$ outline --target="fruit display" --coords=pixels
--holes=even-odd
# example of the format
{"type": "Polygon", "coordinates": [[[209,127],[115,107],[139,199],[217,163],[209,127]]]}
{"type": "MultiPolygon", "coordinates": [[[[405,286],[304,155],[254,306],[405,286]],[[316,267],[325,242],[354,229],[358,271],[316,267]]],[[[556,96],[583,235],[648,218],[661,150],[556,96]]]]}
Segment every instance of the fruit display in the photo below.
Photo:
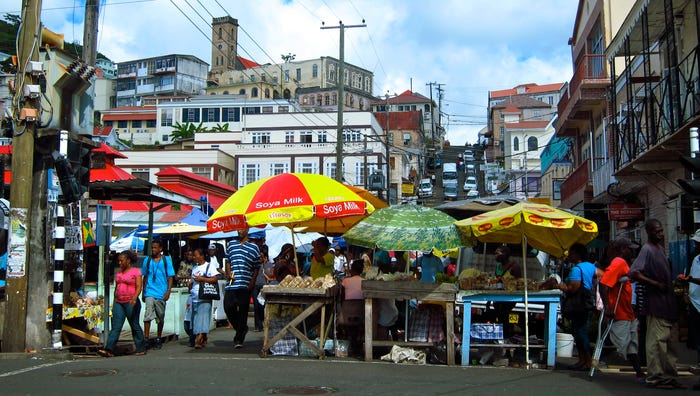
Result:
{"type": "Polygon", "coordinates": [[[323,277],[314,279],[310,277],[303,277],[299,276],[287,275],[277,286],[281,287],[301,289],[307,288],[316,289],[324,289],[329,288],[335,286],[336,282],[332,275],[328,274],[323,277]]]}

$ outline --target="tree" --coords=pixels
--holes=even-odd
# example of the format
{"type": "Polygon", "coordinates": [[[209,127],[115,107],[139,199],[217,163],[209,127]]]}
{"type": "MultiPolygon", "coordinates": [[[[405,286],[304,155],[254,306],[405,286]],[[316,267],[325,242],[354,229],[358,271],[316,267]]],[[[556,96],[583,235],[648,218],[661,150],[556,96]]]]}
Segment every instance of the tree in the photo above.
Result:
{"type": "Polygon", "coordinates": [[[218,124],[210,129],[211,132],[225,132],[229,131],[229,123],[220,124],[216,123],[218,124]]]}
{"type": "Polygon", "coordinates": [[[197,125],[188,122],[184,124],[179,124],[181,123],[177,122],[173,125],[173,130],[169,135],[172,140],[176,141],[194,138],[195,133],[202,132],[207,132],[207,128],[203,126],[203,122],[201,122],[197,125]]]}

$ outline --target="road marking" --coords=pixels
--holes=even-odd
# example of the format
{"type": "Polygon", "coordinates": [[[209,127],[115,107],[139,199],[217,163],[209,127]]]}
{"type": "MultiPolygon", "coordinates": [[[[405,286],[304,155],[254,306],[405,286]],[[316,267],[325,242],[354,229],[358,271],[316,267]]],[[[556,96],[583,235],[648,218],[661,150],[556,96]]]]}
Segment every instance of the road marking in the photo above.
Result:
{"type": "Polygon", "coordinates": [[[30,367],[1,374],[0,373],[0,378],[13,376],[38,369],[49,367],[61,364],[67,363],[70,361],[57,361],[57,362],[41,364],[41,365],[30,367]]]}

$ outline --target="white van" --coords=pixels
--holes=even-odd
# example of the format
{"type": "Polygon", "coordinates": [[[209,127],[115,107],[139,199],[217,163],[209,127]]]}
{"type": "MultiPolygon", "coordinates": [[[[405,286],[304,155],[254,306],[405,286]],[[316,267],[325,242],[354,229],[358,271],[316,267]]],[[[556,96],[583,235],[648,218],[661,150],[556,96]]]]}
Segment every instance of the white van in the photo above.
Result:
{"type": "Polygon", "coordinates": [[[458,182],[455,178],[454,180],[449,179],[451,180],[444,181],[445,185],[444,190],[444,199],[447,200],[456,200],[458,196],[458,182]]]}
{"type": "Polygon", "coordinates": [[[447,180],[453,180],[457,181],[458,176],[457,171],[457,164],[455,163],[446,163],[443,165],[442,182],[443,188],[447,185],[445,184],[447,180]]]}
{"type": "Polygon", "coordinates": [[[470,175],[468,174],[472,174],[472,175],[476,173],[476,168],[475,164],[471,163],[467,163],[465,169],[465,174],[470,175]]]}

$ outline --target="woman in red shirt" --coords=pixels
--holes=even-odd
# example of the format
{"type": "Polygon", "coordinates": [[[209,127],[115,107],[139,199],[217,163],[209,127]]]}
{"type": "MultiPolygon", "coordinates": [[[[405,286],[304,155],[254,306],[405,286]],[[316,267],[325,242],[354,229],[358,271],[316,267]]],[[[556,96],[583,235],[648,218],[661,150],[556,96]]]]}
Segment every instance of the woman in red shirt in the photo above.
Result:
{"type": "Polygon", "coordinates": [[[112,308],[111,329],[106,343],[103,349],[98,350],[98,354],[105,357],[114,357],[113,352],[125,321],[128,320],[131,330],[136,349],[136,355],[144,355],[146,352],[146,343],[144,339],[144,334],[139,322],[141,304],[139,299],[142,289],[142,280],[141,271],[137,268],[131,266],[137,259],[136,255],[133,251],[127,250],[118,255],[119,270],[116,275],[115,282],[114,302],[112,308]]]}

